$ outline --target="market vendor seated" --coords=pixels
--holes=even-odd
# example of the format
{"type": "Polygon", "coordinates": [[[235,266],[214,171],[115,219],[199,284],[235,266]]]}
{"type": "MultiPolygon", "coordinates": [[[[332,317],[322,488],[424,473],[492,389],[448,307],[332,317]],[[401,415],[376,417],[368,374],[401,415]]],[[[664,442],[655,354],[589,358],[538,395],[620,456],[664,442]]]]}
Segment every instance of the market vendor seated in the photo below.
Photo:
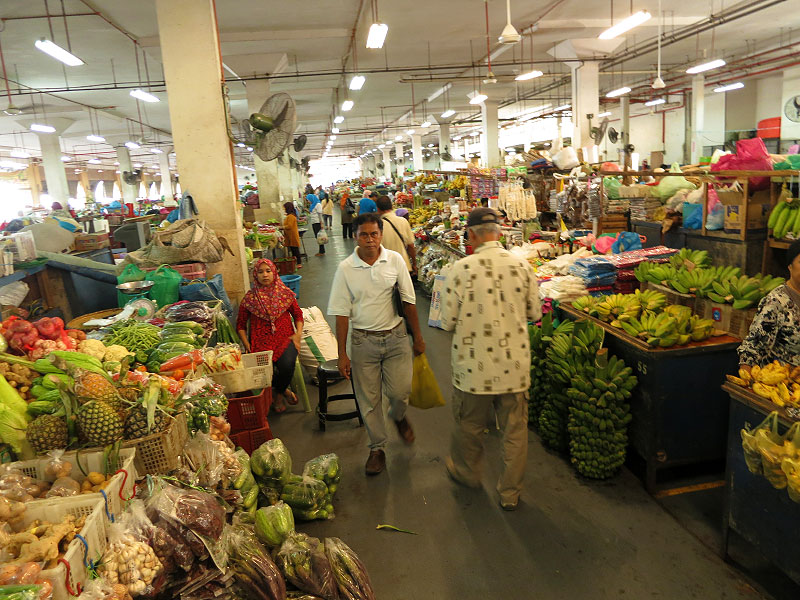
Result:
{"type": "Polygon", "coordinates": [[[272,387],[274,394],[272,407],[277,414],[286,411],[286,402],[293,405],[297,403],[297,396],[287,389],[293,377],[302,337],[303,316],[295,295],[281,280],[276,267],[273,262],[267,259],[259,259],[253,265],[253,285],[251,290],[247,292],[240,305],[237,322],[237,332],[247,352],[273,351],[273,369],[272,387]],[[247,330],[248,320],[250,325],[249,338],[247,330]]]}
{"type": "Polygon", "coordinates": [[[751,326],[747,337],[738,349],[741,365],[747,369],[755,365],[762,366],[775,360],[793,365],[800,365],[800,241],[794,241],[786,252],[789,277],[785,284],[777,287],[761,300],[757,314],[751,326]]]}

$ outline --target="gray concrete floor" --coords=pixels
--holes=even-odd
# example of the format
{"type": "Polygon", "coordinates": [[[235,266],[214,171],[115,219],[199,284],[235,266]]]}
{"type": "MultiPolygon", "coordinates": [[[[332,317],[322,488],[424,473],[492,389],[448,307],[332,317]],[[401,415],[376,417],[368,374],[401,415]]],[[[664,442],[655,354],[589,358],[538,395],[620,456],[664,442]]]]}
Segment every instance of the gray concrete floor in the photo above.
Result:
{"type": "MultiPolygon", "coordinates": [[[[299,406],[269,418],[273,432],[287,444],[298,472],[306,460],[323,453],[337,452],[343,465],[343,479],[336,500],[336,519],[300,525],[301,530],[318,537],[339,536],[352,547],[367,566],[379,600],[556,599],[654,598],[753,599],[766,597],[694,535],[643,490],[642,483],[626,470],[609,482],[594,483],[579,479],[564,459],[544,449],[533,431],[529,436],[529,460],[520,510],[508,514],[498,507],[494,486],[501,467],[499,432],[486,433],[486,464],[482,490],[471,490],[454,485],[446,475],[442,462],[447,454],[452,421],[449,406],[428,411],[410,410],[409,416],[418,437],[413,447],[404,446],[392,428],[387,453],[387,472],[368,479],[363,471],[368,452],[366,433],[355,420],[329,424],[326,433],[319,432],[314,414],[305,414],[299,406]],[[375,530],[382,522],[414,531],[417,535],[375,530]]],[[[326,257],[313,257],[317,247],[310,236],[306,245],[310,255],[301,271],[300,306],[319,306],[325,313],[330,286],[337,264],[354,249],[352,240],[343,241],[337,214],[326,257]]],[[[450,399],[450,334],[423,325],[428,357],[446,398],[450,399]]],[[[420,315],[427,321],[429,301],[418,294],[420,315]]],[[[307,386],[312,405],[316,407],[317,387],[307,386]]]]}

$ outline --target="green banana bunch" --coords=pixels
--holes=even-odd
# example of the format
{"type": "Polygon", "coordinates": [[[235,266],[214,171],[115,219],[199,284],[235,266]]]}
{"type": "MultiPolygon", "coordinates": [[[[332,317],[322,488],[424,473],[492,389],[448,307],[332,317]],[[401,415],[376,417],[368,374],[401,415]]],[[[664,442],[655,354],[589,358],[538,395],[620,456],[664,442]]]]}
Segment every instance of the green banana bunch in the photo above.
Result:
{"type": "Polygon", "coordinates": [[[551,392],[550,383],[547,372],[546,354],[554,335],[564,335],[572,332],[574,325],[573,321],[564,321],[555,328],[552,313],[548,313],[542,317],[541,326],[529,325],[529,334],[531,346],[531,385],[529,397],[529,425],[537,429],[540,416],[545,400],[551,392]]]}
{"type": "Polygon", "coordinates": [[[594,309],[596,316],[602,320],[613,323],[616,321],[623,321],[638,317],[641,310],[641,305],[635,295],[629,294],[612,294],[605,297],[594,305],[594,309]]]}
{"type": "Polygon", "coordinates": [[[699,297],[705,297],[707,293],[711,290],[714,279],[714,271],[699,268],[689,269],[682,267],[676,273],[675,278],[669,281],[670,287],[683,294],[693,294],[699,297]]]}
{"type": "Polygon", "coordinates": [[[639,290],[635,290],[634,294],[643,312],[649,312],[656,313],[661,311],[666,305],[666,297],[663,293],[653,290],[647,290],[643,291],[639,290]]]}
{"type": "Polygon", "coordinates": [[[684,268],[691,270],[695,268],[703,268],[711,266],[711,258],[706,250],[694,250],[687,248],[683,248],[669,259],[670,264],[677,269],[684,268]]]}
{"type": "Polygon", "coordinates": [[[706,340],[712,336],[715,328],[714,322],[709,319],[703,319],[694,314],[690,320],[690,332],[691,340],[697,342],[706,340]]]}
{"type": "Polygon", "coordinates": [[[595,307],[599,302],[598,298],[590,295],[586,295],[572,302],[572,306],[577,310],[584,312],[592,316],[596,315],[595,307]]]}

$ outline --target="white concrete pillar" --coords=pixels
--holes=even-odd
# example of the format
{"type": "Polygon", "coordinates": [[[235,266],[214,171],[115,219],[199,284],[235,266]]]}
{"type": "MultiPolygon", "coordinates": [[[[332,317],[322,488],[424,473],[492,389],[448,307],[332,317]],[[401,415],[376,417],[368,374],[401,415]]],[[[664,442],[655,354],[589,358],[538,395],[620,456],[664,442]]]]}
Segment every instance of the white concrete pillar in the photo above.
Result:
{"type": "Polygon", "coordinates": [[[412,150],[414,171],[419,172],[424,170],[424,164],[422,150],[422,136],[418,134],[414,134],[411,136],[412,144],[412,150]]]}
{"type": "Polygon", "coordinates": [[[60,202],[65,208],[69,197],[69,191],[64,163],[61,159],[62,154],[59,135],[55,133],[37,133],[40,145],[47,189],[47,193],[51,198],[53,202],[60,202]]]}
{"type": "Polygon", "coordinates": [[[701,73],[692,77],[691,116],[691,139],[690,162],[697,163],[702,153],[703,146],[702,139],[702,133],[704,129],[704,106],[705,86],[704,77],[701,73]]]}
{"type": "MultiPolygon", "coordinates": [[[[284,150],[280,157],[284,164],[278,164],[277,167],[278,178],[282,202],[293,201],[298,197],[294,192],[292,182],[289,163],[289,158],[290,158],[288,150],[284,150]]],[[[278,159],[276,159],[276,163],[278,163],[278,159]]]]}
{"type": "Polygon", "coordinates": [[[395,144],[395,151],[397,162],[397,177],[402,178],[405,172],[405,168],[406,162],[404,154],[404,144],[400,142],[395,144]]]}
{"type": "Polygon", "coordinates": [[[387,148],[382,149],[382,154],[384,166],[384,176],[387,182],[392,180],[391,166],[392,166],[391,160],[390,148],[386,147],[387,148]]]}
{"type": "MultiPolygon", "coordinates": [[[[281,190],[278,172],[279,166],[277,160],[262,161],[254,152],[253,156],[257,182],[260,208],[268,211],[268,218],[275,218],[280,219],[282,215],[281,196],[281,190]]],[[[246,91],[248,106],[248,115],[259,111],[264,101],[269,95],[269,80],[247,81],[246,91]]]]}
{"type": "Polygon", "coordinates": [[[482,155],[483,163],[488,167],[497,167],[503,164],[499,147],[498,122],[498,112],[499,102],[496,100],[488,99],[481,104],[482,126],[482,155]]]}
{"type": "Polygon", "coordinates": [[[582,63],[569,63],[572,68],[572,107],[574,128],[572,138],[574,147],[581,148],[592,146],[594,143],[592,139],[587,115],[594,115],[593,124],[600,125],[597,116],[599,112],[599,61],[587,61],[582,63]]]}
{"type": "Polygon", "coordinates": [[[135,204],[138,194],[138,184],[127,184],[124,179],[123,174],[125,171],[133,173],[133,168],[129,150],[126,146],[122,145],[115,148],[119,164],[120,178],[120,190],[122,194],[122,204],[135,204]]]}
{"type": "Polygon", "coordinates": [[[169,152],[165,152],[159,155],[159,167],[161,171],[162,193],[166,199],[171,199],[174,195],[174,188],[172,178],[170,171],[169,156],[169,152]]]}
{"type": "Polygon", "coordinates": [[[234,254],[224,253],[222,261],[209,264],[210,275],[221,273],[229,296],[234,303],[238,303],[250,287],[245,252],[232,145],[227,132],[228,126],[221,83],[223,74],[215,5],[213,0],[156,0],[156,7],[162,60],[167,90],[172,133],[183,190],[192,194],[202,219],[220,236],[225,238],[234,254]]]}
{"type": "Polygon", "coordinates": [[[630,167],[630,154],[625,149],[630,142],[630,104],[629,97],[626,95],[620,98],[620,103],[622,118],[621,126],[622,130],[621,143],[624,151],[623,160],[623,167],[630,167]]]}
{"type": "Polygon", "coordinates": [[[445,122],[440,122],[439,125],[438,162],[440,169],[443,161],[442,156],[446,151],[452,154],[450,136],[450,121],[445,122]]]}

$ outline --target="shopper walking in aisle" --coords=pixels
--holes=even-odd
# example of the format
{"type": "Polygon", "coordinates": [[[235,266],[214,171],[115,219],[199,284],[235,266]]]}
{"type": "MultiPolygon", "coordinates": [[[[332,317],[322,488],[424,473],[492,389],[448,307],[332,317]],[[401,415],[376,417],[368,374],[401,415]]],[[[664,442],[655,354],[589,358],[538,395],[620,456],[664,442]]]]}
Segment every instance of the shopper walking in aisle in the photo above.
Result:
{"type": "MultiPolygon", "coordinates": [[[[308,198],[310,204],[308,222],[312,227],[315,238],[316,238],[322,229],[323,211],[321,203],[315,194],[311,194],[308,198]]],[[[324,245],[318,243],[319,250],[315,256],[323,256],[325,253],[325,249],[324,245]]]]}
{"type": "Polygon", "coordinates": [[[325,198],[321,200],[321,203],[323,215],[323,221],[325,229],[330,230],[332,225],[333,217],[333,212],[334,204],[330,197],[326,194],[325,198]]]}
{"type": "Polygon", "coordinates": [[[447,473],[457,482],[470,487],[480,487],[483,434],[493,414],[497,416],[503,435],[504,471],[497,485],[501,508],[513,511],[518,505],[527,458],[527,392],[530,386],[530,350],[527,322],[541,319],[541,310],[536,279],[530,264],[505,250],[499,241],[501,234],[499,215],[490,208],[477,208],[470,213],[467,222],[469,241],[475,253],[456,262],[447,277],[444,288],[441,317],[443,330],[454,330],[451,358],[454,390],[453,408],[455,421],[451,442],[451,455],[446,460],[447,473]]]}
{"type": "Polygon", "coordinates": [[[410,273],[413,277],[417,272],[416,251],[414,243],[414,237],[408,220],[398,216],[393,212],[391,199],[387,196],[380,196],[376,202],[378,214],[384,221],[383,237],[382,244],[384,248],[398,252],[403,258],[410,273]]]}
{"type": "Polygon", "coordinates": [[[349,195],[346,192],[346,197],[342,200],[341,218],[343,233],[343,238],[347,239],[348,238],[352,239],[354,237],[353,232],[353,224],[354,216],[357,211],[356,207],[349,195]]]}
{"type": "Polygon", "coordinates": [[[284,244],[296,259],[297,269],[302,268],[300,248],[300,239],[299,235],[297,215],[294,203],[290,202],[286,202],[283,206],[286,216],[283,223],[284,237],[284,244]]]}
{"type": "Polygon", "coordinates": [[[295,365],[301,344],[303,325],[303,315],[293,292],[280,280],[276,266],[269,259],[259,259],[254,263],[252,272],[253,280],[252,288],[245,295],[240,305],[237,320],[237,331],[246,352],[272,351],[273,369],[272,386],[275,393],[272,408],[277,414],[286,411],[286,403],[297,404],[297,398],[288,388],[295,371],[295,365]]]}
{"type": "Polygon", "coordinates": [[[374,192],[371,193],[365,190],[364,197],[360,200],[358,210],[358,214],[361,215],[368,213],[372,213],[377,212],[377,207],[375,201],[377,198],[377,194],[374,192]]]}
{"type": "Polygon", "coordinates": [[[353,381],[360,411],[368,433],[370,453],[365,469],[367,475],[375,475],[384,470],[386,438],[382,401],[384,395],[389,403],[388,412],[405,444],[412,444],[416,436],[406,416],[412,376],[412,345],[406,325],[410,328],[413,338],[413,355],[422,354],[425,349],[417,314],[413,285],[402,257],[397,253],[381,246],[384,221],[376,214],[368,213],[357,217],[354,222],[357,244],[356,251],[338,265],[332,286],[327,313],[336,317],[336,333],[339,349],[339,373],[353,381]],[[399,293],[404,315],[398,314],[394,293],[399,293]],[[346,342],[350,331],[350,349],[346,342]]]}

